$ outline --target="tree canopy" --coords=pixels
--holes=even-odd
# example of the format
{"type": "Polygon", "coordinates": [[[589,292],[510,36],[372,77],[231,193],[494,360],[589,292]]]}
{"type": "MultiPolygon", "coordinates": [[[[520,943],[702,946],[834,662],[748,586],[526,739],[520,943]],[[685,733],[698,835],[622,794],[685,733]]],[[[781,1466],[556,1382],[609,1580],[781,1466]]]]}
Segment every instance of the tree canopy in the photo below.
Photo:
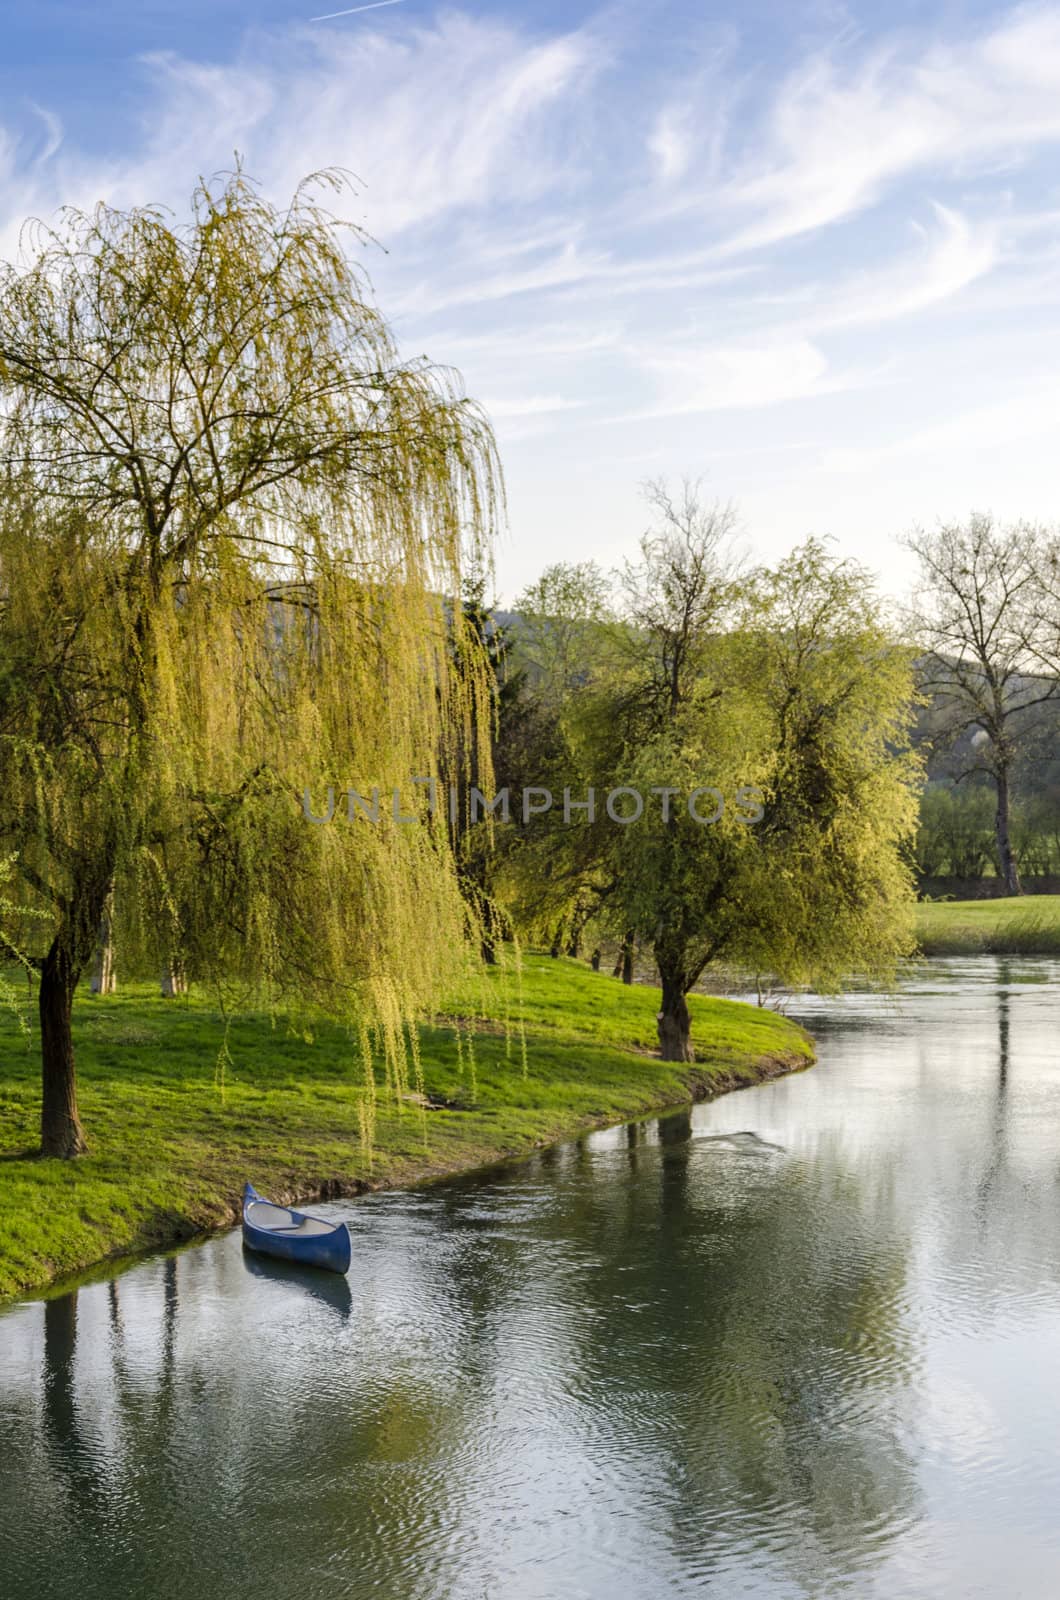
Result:
{"type": "Polygon", "coordinates": [[[875,596],[870,574],[812,539],[772,569],[746,567],[734,545],[735,516],[729,507],[704,504],[694,483],[675,493],[650,485],[654,524],[604,602],[592,572],[551,570],[535,595],[564,608],[551,631],[539,606],[530,613],[531,661],[558,711],[542,730],[539,782],[556,796],[548,815],[518,819],[500,840],[505,862],[498,878],[518,921],[539,938],[550,919],[568,935],[587,923],[621,940],[628,955],[636,938],[651,952],[662,991],[658,1031],[664,1058],[692,1060],[687,994],[710,965],[721,960],[786,981],[834,987],[852,970],[885,978],[911,946],[911,853],[921,769],[908,744],[915,696],[911,660],[875,596]],[[572,637],[583,653],[577,670],[565,662],[572,637]]]}
{"type": "Polygon", "coordinates": [[[20,887],[3,919],[3,940],[40,974],[44,1153],[70,1156],[85,1147],[76,1102],[69,1006],[112,895],[116,945],[130,968],[178,953],[188,970],[274,1003],[287,993],[341,1010],[400,1076],[408,1050],[403,1030],[467,946],[468,909],[460,897],[444,822],[411,780],[474,748],[490,675],[460,610],[461,577],[469,555],[481,566],[500,510],[500,473],[489,425],[450,371],[403,360],[347,248],[352,241],[320,202],[329,176],[303,183],[286,209],[273,206],[242,171],[196,189],[186,224],[154,208],[64,213],[58,226],[29,228],[20,261],[0,273],[0,671],[0,849],[12,854],[20,887]],[[331,787],[387,796],[380,821],[315,827],[306,816],[331,787]],[[391,790],[422,820],[412,827],[389,815],[391,790]]]}

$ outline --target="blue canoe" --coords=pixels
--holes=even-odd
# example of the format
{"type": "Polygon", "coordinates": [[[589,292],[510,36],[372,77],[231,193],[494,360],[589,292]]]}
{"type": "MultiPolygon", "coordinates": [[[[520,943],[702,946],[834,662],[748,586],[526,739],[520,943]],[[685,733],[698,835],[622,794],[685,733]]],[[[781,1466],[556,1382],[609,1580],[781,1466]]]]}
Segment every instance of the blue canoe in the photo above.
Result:
{"type": "Polygon", "coordinates": [[[243,1241],[247,1248],[277,1258],[344,1274],[349,1268],[352,1250],[350,1233],[346,1223],[333,1224],[272,1203],[261,1197],[248,1182],[243,1192],[243,1241]]]}

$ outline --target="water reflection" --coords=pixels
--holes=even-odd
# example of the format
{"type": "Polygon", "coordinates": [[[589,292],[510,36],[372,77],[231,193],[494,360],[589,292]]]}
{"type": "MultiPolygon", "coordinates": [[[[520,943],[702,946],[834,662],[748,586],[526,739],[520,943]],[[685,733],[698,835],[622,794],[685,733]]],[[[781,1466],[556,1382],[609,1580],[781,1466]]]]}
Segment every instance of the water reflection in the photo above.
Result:
{"type": "Polygon", "coordinates": [[[1060,1568],[1057,1341],[1060,1336],[1060,1088],[1052,1045],[1060,1017],[1055,964],[944,963],[917,976],[901,1005],[872,994],[802,1004],[823,1045],[818,1069],[651,1124],[606,1131],[483,1178],[322,1209],[350,1220],[355,1258],[348,1281],[243,1254],[239,1233],[0,1318],[0,1525],[5,1591],[32,1600],[77,1589],[82,1600],[252,1593],[264,1600],[373,1594],[387,1600],[717,1595],[770,1600],[1011,1593],[1051,1600],[1060,1568]]]}
{"type": "Polygon", "coordinates": [[[353,1301],[348,1278],[339,1274],[327,1273],[265,1257],[245,1249],[242,1261],[247,1272],[252,1276],[275,1285],[294,1296],[306,1296],[330,1307],[343,1321],[349,1317],[353,1301]]]}
{"type": "Polygon", "coordinates": [[[76,1342],[76,1323],[77,1291],[45,1302],[43,1321],[43,1359],[42,1374],[43,1414],[46,1439],[55,1449],[59,1462],[80,1454],[74,1403],[73,1360],[76,1342]]]}
{"type": "Polygon", "coordinates": [[[999,962],[999,982],[997,991],[998,1065],[997,1086],[994,1106],[992,1136],[988,1145],[988,1156],[976,1193],[976,1214],[981,1226],[987,1228],[992,1193],[1001,1174],[1006,1152],[1007,1134],[1007,1098],[1010,1052],[1010,1014],[1011,998],[1008,985],[1012,982],[1008,962],[999,962]]]}

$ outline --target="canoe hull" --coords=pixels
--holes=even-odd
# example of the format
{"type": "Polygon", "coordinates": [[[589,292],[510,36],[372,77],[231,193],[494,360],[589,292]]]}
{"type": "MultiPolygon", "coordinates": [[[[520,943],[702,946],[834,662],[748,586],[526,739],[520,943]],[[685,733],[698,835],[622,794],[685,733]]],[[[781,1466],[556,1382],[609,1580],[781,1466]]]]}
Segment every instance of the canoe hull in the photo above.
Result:
{"type": "MultiPolygon", "coordinates": [[[[257,1225],[253,1219],[254,1204],[267,1204],[248,1184],[244,1190],[243,1211],[243,1242],[246,1249],[281,1260],[342,1274],[348,1271],[352,1254],[352,1240],[347,1225],[343,1222],[322,1232],[311,1233],[285,1232],[257,1225]]],[[[314,1222],[320,1220],[307,1218],[301,1213],[289,1210],[287,1214],[298,1222],[314,1222]]]]}

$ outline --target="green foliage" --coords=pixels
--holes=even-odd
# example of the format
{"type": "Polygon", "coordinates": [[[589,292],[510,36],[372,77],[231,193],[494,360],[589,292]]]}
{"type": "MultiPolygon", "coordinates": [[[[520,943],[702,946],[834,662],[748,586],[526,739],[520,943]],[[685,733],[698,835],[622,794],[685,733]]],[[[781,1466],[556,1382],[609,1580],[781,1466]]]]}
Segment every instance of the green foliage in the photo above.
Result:
{"type": "Polygon", "coordinates": [[[555,563],[545,568],[540,578],[520,595],[515,603],[518,620],[515,635],[517,657],[537,701],[561,715],[571,696],[583,685],[600,653],[602,630],[614,619],[609,579],[594,561],[577,563],[555,563]]]}
{"type": "Polygon", "coordinates": [[[757,970],[771,970],[784,980],[834,988],[852,970],[886,979],[911,947],[912,882],[905,859],[915,831],[921,768],[908,743],[915,695],[911,655],[897,644],[866,569],[831,556],[820,541],[810,541],[755,583],[752,631],[746,643],[747,667],[765,710],[765,816],[757,829],[740,925],[730,947],[731,956],[757,970]]]}
{"type": "MultiPolygon", "coordinates": [[[[996,875],[997,863],[995,821],[996,795],[978,782],[955,784],[938,781],[928,784],[922,798],[915,854],[917,869],[921,878],[989,879],[996,875]]],[[[1012,843],[1021,874],[1028,879],[1046,877],[1060,870],[1060,810],[1052,788],[1019,800],[1012,808],[1012,843]]]]}
{"type": "Polygon", "coordinates": [[[938,783],[928,785],[922,797],[916,844],[916,859],[919,872],[926,877],[947,875],[969,878],[982,876],[993,863],[995,855],[994,820],[996,800],[986,788],[969,783],[953,786],[938,783]]]}
{"type": "Polygon", "coordinates": [[[742,914],[740,903],[756,841],[748,807],[735,804],[738,791],[764,776],[760,760],[755,760],[756,707],[735,683],[728,694],[720,693],[720,677],[727,667],[726,650],[720,643],[713,663],[718,675],[699,683],[672,718],[624,748],[612,772],[613,785],[629,787],[645,797],[644,813],[636,822],[601,829],[614,889],[608,909],[617,926],[634,930],[652,947],[662,968],[672,966],[685,993],[706,966],[730,948],[742,914]],[[695,803],[700,817],[710,817],[725,803],[715,822],[698,822],[689,811],[688,798],[703,787],[715,792],[702,794],[695,803]],[[662,795],[649,797],[652,790],[670,791],[669,804],[662,795]]]}
{"type": "Polygon", "coordinates": [[[447,371],[401,360],[333,221],[304,184],[285,211],[270,205],[241,171],[218,189],[199,188],[187,227],[155,210],[68,212],[59,230],[36,229],[28,261],[0,279],[0,440],[6,491],[0,509],[0,845],[17,859],[22,898],[5,934],[60,980],[60,1004],[90,957],[104,904],[113,890],[115,950],[124,973],[143,973],[176,956],[192,978],[221,984],[226,1004],[311,1002],[371,1021],[396,1088],[406,1081],[408,1025],[452,978],[466,955],[468,925],[442,817],[405,827],[386,819],[394,787],[406,810],[418,800],[409,779],[474,760],[488,774],[489,667],[459,605],[464,564],[485,562],[499,502],[499,473],[489,427],[447,371]],[[343,791],[382,792],[384,820],[376,825],[341,819],[343,791]],[[339,794],[335,823],[316,827],[303,814],[304,794],[319,813],[331,784],[339,794]],[[50,918],[43,940],[29,919],[42,909],[50,918]]]}
{"type": "Polygon", "coordinates": [[[1060,873],[1060,796],[1053,785],[1046,792],[1021,798],[1014,807],[1013,822],[1013,838],[1016,856],[1023,874],[1030,879],[1060,873]]]}
{"type": "MultiPolygon", "coordinates": [[[[584,668],[564,702],[552,770],[539,780],[582,797],[589,784],[597,788],[597,816],[548,817],[536,828],[518,830],[507,861],[518,916],[543,904],[552,915],[588,895],[597,927],[619,937],[634,932],[653,950],[666,992],[687,993],[708,964],[721,959],[792,982],[834,987],[854,970],[885,979],[911,947],[912,888],[906,857],[915,827],[920,765],[908,747],[914,693],[910,655],[897,644],[863,568],[833,558],[819,541],[810,541],[773,569],[742,574],[730,555],[731,516],[701,507],[687,485],[681,502],[655,492],[666,526],[644,540],[641,563],[624,573],[625,623],[583,633],[584,668]],[[603,794],[624,785],[646,797],[642,816],[624,827],[604,816],[603,794]],[[709,785],[723,803],[716,821],[702,824],[689,814],[688,795],[709,785]]],[[[700,816],[717,808],[706,793],[696,805],[700,816]]]]}
{"type": "Polygon", "coordinates": [[[569,949],[612,890],[596,828],[581,811],[574,825],[563,823],[563,796],[569,790],[572,801],[580,800],[599,772],[598,684],[618,672],[626,631],[616,619],[608,580],[594,563],[553,564],[517,599],[517,617],[510,631],[510,659],[517,690],[502,707],[495,758],[497,783],[509,787],[514,798],[531,788],[545,788],[556,797],[557,811],[542,817],[519,818],[495,836],[498,858],[494,871],[497,899],[506,906],[527,939],[569,949]]]}

